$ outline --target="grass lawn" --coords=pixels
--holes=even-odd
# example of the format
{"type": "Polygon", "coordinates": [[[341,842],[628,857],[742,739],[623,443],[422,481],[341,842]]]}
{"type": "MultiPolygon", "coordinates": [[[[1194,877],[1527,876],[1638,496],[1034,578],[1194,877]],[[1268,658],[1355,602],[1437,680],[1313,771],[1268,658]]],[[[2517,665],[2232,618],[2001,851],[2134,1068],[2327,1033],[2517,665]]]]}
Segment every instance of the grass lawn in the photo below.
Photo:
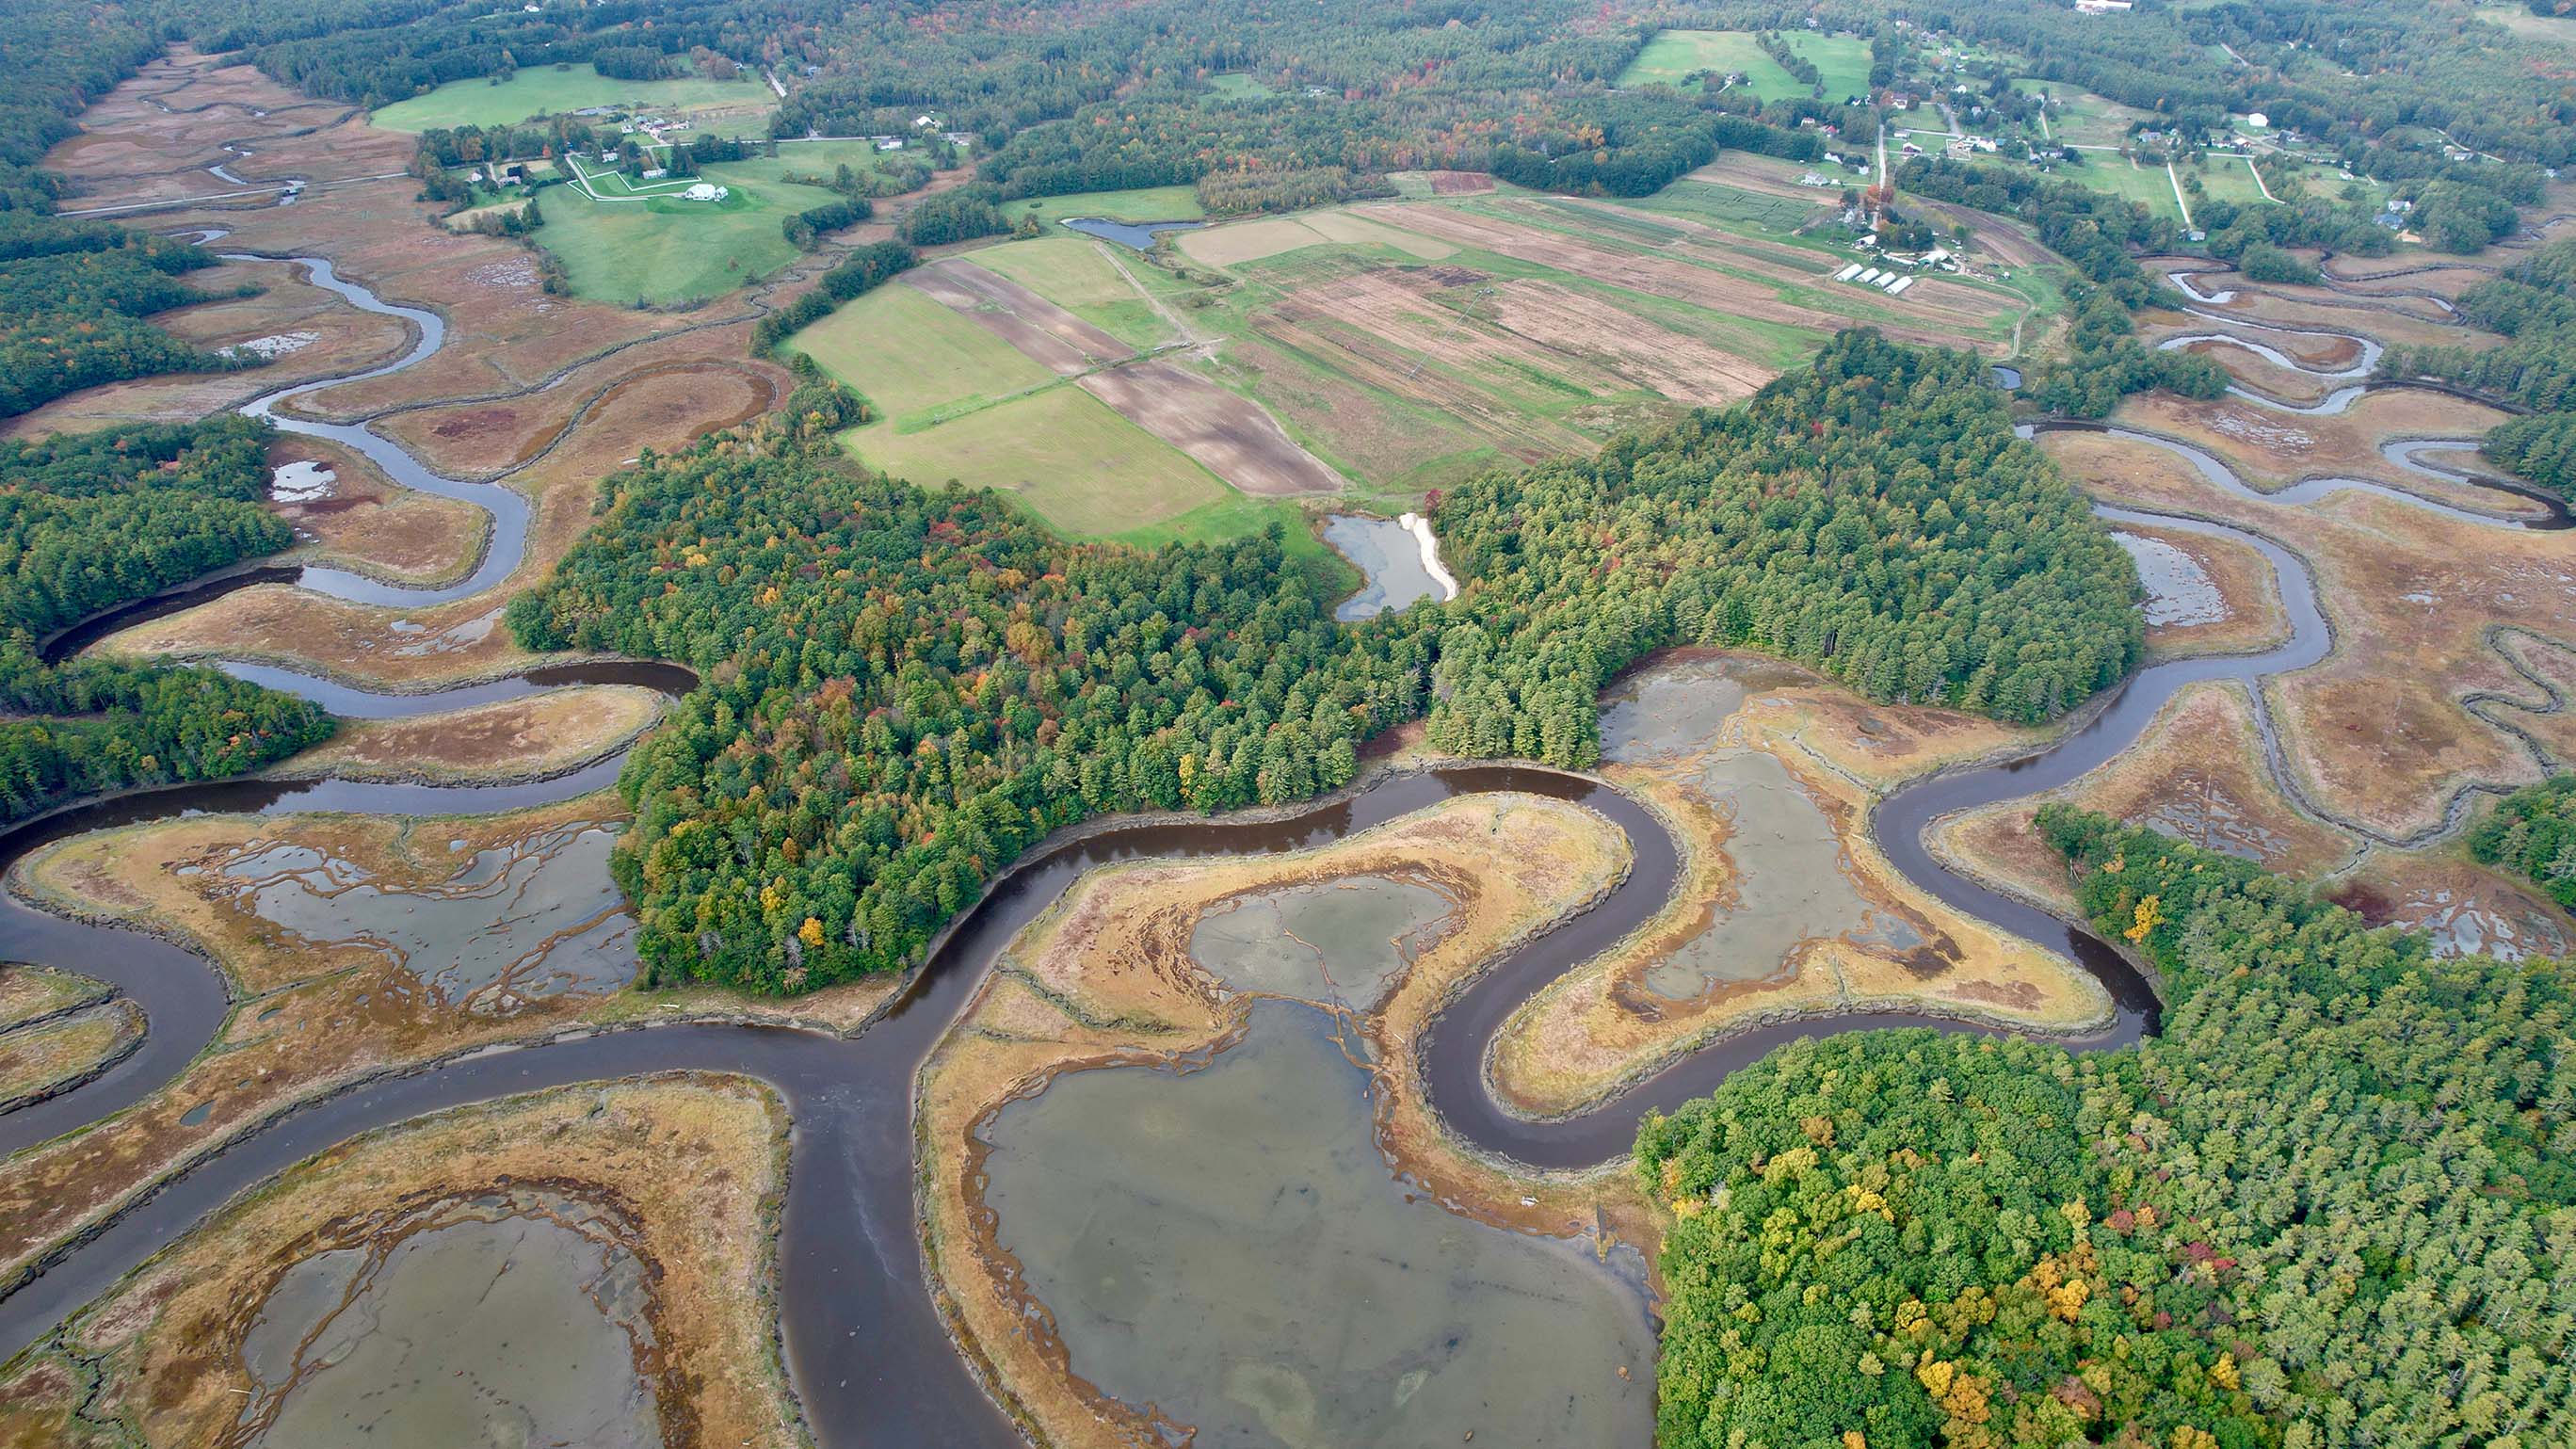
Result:
{"type": "MultiPolygon", "coordinates": [[[[786,216],[839,198],[833,192],[776,181],[784,167],[778,162],[755,160],[703,167],[700,179],[726,187],[731,194],[724,203],[693,203],[653,192],[653,183],[644,183],[644,200],[593,201],[571,185],[546,187],[540,197],[545,224],[533,238],[563,261],[576,295],[616,304],[672,305],[716,297],[772,272],[800,255],[781,231],[786,216]]],[[[630,195],[621,176],[596,176],[593,184],[607,196],[630,195]]]]}
{"type": "Polygon", "coordinates": [[[1246,73],[1235,72],[1209,77],[1210,89],[1208,99],[1214,101],[1230,101],[1267,98],[1279,93],[1246,73]]]}
{"type": "Polygon", "coordinates": [[[2151,118],[2149,114],[2071,85],[2025,76],[2012,82],[2015,88],[2026,93],[2046,93],[2055,99],[2061,109],[2049,118],[2049,138],[2062,145],[2120,145],[2126,140],[2130,126],[2141,120],[2151,118]]]}
{"type": "Polygon", "coordinates": [[[1069,218],[1093,217],[1126,222],[1145,222],[1201,219],[1206,215],[1191,186],[1170,186],[1033,198],[1006,202],[1001,208],[1005,216],[1015,222],[1023,214],[1033,213],[1044,223],[1069,218]]]}
{"type": "MultiPolygon", "coordinates": [[[[1684,85],[1686,78],[1702,70],[1745,74],[1747,87],[1764,101],[1807,95],[1809,91],[1758,46],[1751,31],[1664,30],[1655,35],[1617,79],[1620,86],[1652,84],[1684,85]]],[[[1866,95],[1871,58],[1867,42],[1858,38],[1784,32],[1791,50],[1817,67],[1827,98],[1838,101],[1847,96],[1866,95]]]]}
{"type": "Polygon", "coordinates": [[[1054,382],[1057,376],[982,327],[911,288],[896,282],[871,291],[797,334],[790,344],[868,398],[888,428],[912,427],[918,415],[977,399],[1001,397],[1054,382]]]}
{"type": "Polygon", "coordinates": [[[1154,437],[1078,387],[1067,384],[960,416],[937,426],[904,433],[882,422],[846,433],[843,444],[870,466],[930,487],[955,479],[972,486],[993,486],[1019,495],[1038,514],[1064,533],[1088,537],[1130,535],[1216,504],[1243,500],[1197,463],[1154,437]]]}
{"type": "MultiPolygon", "coordinates": [[[[626,106],[673,114],[688,110],[740,107],[764,117],[775,107],[776,95],[755,75],[724,82],[693,77],[651,81],[636,81],[602,77],[586,62],[561,72],[549,67],[525,69],[498,85],[487,79],[451,82],[426,93],[377,109],[370,118],[376,127],[410,133],[469,125],[486,126],[512,124],[542,114],[560,114],[595,106],[626,106]]],[[[759,131],[752,115],[744,115],[744,130],[759,131]]]]}
{"type": "MultiPolygon", "coordinates": [[[[1814,202],[1804,202],[1686,178],[1649,197],[1629,204],[1637,207],[1729,228],[1769,235],[1786,235],[1840,199],[1842,187],[1816,189],[1814,202]]],[[[1855,188],[1867,185],[1866,180],[1853,175],[1846,184],[1855,188]]]]}
{"type": "MultiPolygon", "coordinates": [[[[1173,331],[1156,309],[1100,250],[1105,245],[1089,238],[1058,235],[977,250],[974,262],[1017,282],[1064,307],[1141,352],[1174,340],[1173,331]]],[[[1138,283],[1149,287],[1166,275],[1136,259],[1126,262],[1138,283]]]]}

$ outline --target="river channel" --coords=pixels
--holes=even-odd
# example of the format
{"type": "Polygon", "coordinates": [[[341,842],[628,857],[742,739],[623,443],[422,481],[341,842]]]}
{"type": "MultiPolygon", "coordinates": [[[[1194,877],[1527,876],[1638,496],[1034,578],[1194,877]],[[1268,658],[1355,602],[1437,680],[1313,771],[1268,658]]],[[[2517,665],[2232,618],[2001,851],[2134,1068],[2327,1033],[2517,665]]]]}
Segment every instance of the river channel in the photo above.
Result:
{"type": "MultiPolygon", "coordinates": [[[[818,1438],[827,1444],[1009,1446],[1021,1441],[955,1353],[925,1284],[915,1219],[911,1100],[916,1071],[1004,945],[1086,871],[1113,861],[1307,850],[1464,794],[1520,790],[1586,805],[1628,836],[1634,868],[1600,904],[1503,955],[1433,1025],[1423,1049],[1432,1104],[1473,1147],[1539,1167],[1593,1166],[1628,1150],[1639,1115],[1704,1093],[1736,1068],[1794,1037],[1890,1026],[1964,1026],[1903,1014],[1852,1015],[1759,1029],[1725,1039],[1577,1118],[1533,1123],[1500,1108],[1482,1082],[1483,1050],[1497,1028],[1535,989],[1611,946],[1662,909],[1678,876],[1675,842],[1641,804],[1596,779],[1518,765],[1465,765],[1397,775],[1285,819],[1106,824],[1039,849],[1002,874],[952,929],[888,1014],[855,1038],[781,1027],[701,1023],[580,1032],[525,1046],[485,1050],[328,1096],[247,1132],[44,1262],[0,1297],[0,1359],[28,1346],[237,1193],[350,1136],[447,1107],[549,1086],[684,1068],[750,1073],[780,1091],[796,1123],[779,1261],[779,1308],[792,1382],[818,1438]]],[[[2028,796],[2072,781],[2126,749],[2180,687],[2205,679],[2256,680],[2321,660],[2332,642],[2308,572],[2290,552],[2245,529],[2103,506],[2104,519],[2221,534],[2253,546],[2275,569],[2292,632],[2266,654],[2157,663],[2130,678],[2073,730],[2029,757],[1935,776],[1894,791],[1869,820],[1877,845],[1910,881],[1957,909],[2070,955],[2102,978],[2118,1007],[2115,1026],[2077,1046],[2125,1044],[2156,1027],[2156,995],[2118,955],[2084,932],[1945,869],[1923,845],[1926,827],[1951,812],[2028,796]]],[[[199,955],[138,931],[71,920],[0,901],[0,958],[79,971],[125,990],[147,1011],[151,1033],[140,1052],[76,1092],[0,1117],[0,1153],[12,1153],[104,1118],[160,1089],[215,1037],[231,1007],[223,980],[199,955]]],[[[245,780],[129,792],[68,807],[0,834],[0,867],[49,841],[110,826],[206,812],[354,811],[384,815],[484,813],[570,799],[610,784],[622,761],[615,757],[551,780],[491,786],[245,780]]],[[[472,578],[448,589],[408,591],[332,570],[251,569],[198,587],[197,598],[280,575],[336,596],[401,605],[435,602],[487,588],[514,568],[524,541],[525,507],[508,488],[445,480],[369,429],[277,417],[276,406],[346,377],[285,388],[247,406],[289,431],[330,438],[370,456],[393,480],[492,510],[492,545],[472,578]]],[[[369,719],[444,709],[581,683],[621,681],[676,693],[694,680],[673,665],[564,665],[435,694],[379,694],[260,665],[228,664],[230,671],[369,719]]],[[[434,315],[391,305],[306,258],[312,278],[366,309],[409,318],[421,338],[402,359],[355,376],[376,376],[432,354],[444,338],[434,315]]],[[[2207,454],[2139,434],[2235,489],[2286,508],[2330,486],[2261,495],[2207,454]]],[[[2526,526],[2358,480],[2330,480],[2500,527],[2526,526]]],[[[97,620],[47,643],[58,657],[117,623],[97,620]]]]}

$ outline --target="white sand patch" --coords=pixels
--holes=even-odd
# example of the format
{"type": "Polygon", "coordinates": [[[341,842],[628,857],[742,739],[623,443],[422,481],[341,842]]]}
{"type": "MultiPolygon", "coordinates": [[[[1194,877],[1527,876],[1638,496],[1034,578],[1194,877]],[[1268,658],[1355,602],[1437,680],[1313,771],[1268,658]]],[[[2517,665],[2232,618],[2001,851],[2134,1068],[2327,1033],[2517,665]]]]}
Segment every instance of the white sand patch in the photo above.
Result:
{"type": "Polygon", "coordinates": [[[313,502],[334,496],[335,472],[325,465],[311,461],[296,461],[273,470],[269,493],[272,501],[291,504],[313,502]]]}
{"type": "Polygon", "coordinates": [[[320,340],[319,332],[306,330],[270,335],[235,344],[230,351],[252,354],[267,360],[272,360],[307,348],[320,340]]]}

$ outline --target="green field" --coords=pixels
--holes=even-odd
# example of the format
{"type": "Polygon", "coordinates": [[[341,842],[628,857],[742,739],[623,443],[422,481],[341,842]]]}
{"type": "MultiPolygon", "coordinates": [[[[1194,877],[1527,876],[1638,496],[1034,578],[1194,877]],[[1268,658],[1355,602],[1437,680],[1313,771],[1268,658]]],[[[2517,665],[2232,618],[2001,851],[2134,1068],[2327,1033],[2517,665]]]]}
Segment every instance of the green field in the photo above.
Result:
{"type": "Polygon", "coordinates": [[[1191,186],[1177,185],[1159,187],[1030,198],[1003,203],[1004,215],[1015,222],[1023,215],[1035,214],[1042,223],[1069,218],[1094,217],[1123,222],[1146,222],[1202,219],[1206,214],[1191,186]]]}
{"type": "Polygon", "coordinates": [[[1168,275],[1138,259],[1125,261],[1129,274],[1124,277],[1103,250],[1108,245],[1087,237],[1058,235],[1035,240],[1013,242],[974,253],[975,262],[1030,288],[1141,351],[1175,340],[1172,327],[1138,287],[1153,287],[1168,275]]]}
{"type": "Polygon", "coordinates": [[[2127,141],[2130,127],[2140,120],[2152,119],[2151,115],[2065,83],[2027,77],[2015,79],[2014,87],[2027,93],[2045,93],[2057,100],[2060,110],[2049,118],[2048,138],[2061,145],[2094,146],[2098,145],[2119,146],[2127,141]]]}
{"type": "Polygon", "coordinates": [[[754,75],[727,81],[692,78],[637,82],[601,76],[586,63],[562,72],[549,68],[523,69],[506,81],[475,80],[452,82],[425,93],[375,110],[370,120],[379,128],[415,133],[436,128],[507,125],[540,115],[565,113],[594,106],[632,107],[667,114],[715,108],[743,108],[745,132],[764,129],[757,122],[775,107],[776,95],[754,75]]]}
{"type": "MultiPolygon", "coordinates": [[[[1758,46],[1751,31],[1664,30],[1655,35],[1617,79],[1620,87],[1660,83],[1682,87],[1688,78],[1703,70],[1746,75],[1746,86],[1764,101],[1806,95],[1809,91],[1758,46]]],[[[1817,66],[1827,99],[1866,95],[1871,59],[1867,41],[1854,37],[1785,33],[1791,51],[1817,66]]]]}
{"type": "Polygon", "coordinates": [[[1012,491],[1057,529],[1079,537],[1129,534],[1240,497],[1200,466],[1075,385],[1054,386],[911,433],[882,422],[845,434],[844,445],[871,466],[931,487],[951,480],[1012,491]]]}
{"type": "Polygon", "coordinates": [[[1279,93],[1246,73],[1230,72],[1209,77],[1209,99],[1213,101],[1233,101],[1269,98],[1279,93]]]}
{"type": "MultiPolygon", "coordinates": [[[[1765,235],[1788,235],[1839,200],[1842,187],[1818,189],[1815,202],[1805,202],[1687,178],[1636,204],[1645,209],[1765,235]]],[[[1844,183],[1851,187],[1864,186],[1866,179],[1853,175],[1844,183]]]]}
{"type": "MultiPolygon", "coordinates": [[[[1906,305],[1828,281],[1849,250],[1791,230],[1821,204],[1693,180],[1640,203],[1612,205],[1527,196],[1483,195],[1440,200],[1441,209],[1526,229],[1505,255],[1412,229],[1397,208],[1367,205],[1246,221],[1178,270],[1062,233],[978,248],[967,255],[1145,352],[1177,342],[1176,326],[1209,346],[1187,356],[1200,375],[1260,404],[1300,444],[1350,479],[1350,503],[1397,509],[1482,471],[1586,450],[1622,431],[1673,416],[1682,405],[1759,383],[1761,372],[1800,366],[1843,321],[1902,323],[1906,305]],[[1765,289],[1789,310],[1744,307],[1683,289],[1636,290],[1609,279],[1624,271],[1554,260],[1551,235],[1568,244],[1708,270],[1765,289]]],[[[880,417],[845,442],[866,463],[933,486],[950,480],[1009,489],[1051,525],[1074,534],[1146,541],[1232,537],[1297,513],[1297,505],[1254,500],[964,316],[899,283],[850,302],[790,344],[871,399],[880,417]]],[[[2064,301],[2043,270],[2000,288],[2015,305],[1968,341],[2000,342],[2064,301]]],[[[1173,190],[1062,199],[1057,212],[1170,216],[1183,193],[1173,190]]]]}
{"type": "Polygon", "coordinates": [[[923,414],[1010,395],[1051,384],[1057,376],[984,328],[912,288],[897,284],[883,286],[840,308],[824,320],[796,334],[791,345],[861,393],[890,427],[907,431],[923,423],[923,414]]]}
{"type": "Polygon", "coordinates": [[[614,200],[594,201],[571,184],[547,187],[540,198],[545,224],[532,238],[562,260],[576,295],[611,303],[667,306],[714,298],[777,270],[800,255],[781,230],[786,216],[840,199],[832,192],[777,180],[794,163],[759,159],[701,167],[699,179],[726,187],[732,193],[724,203],[687,203],[644,183],[645,196],[636,200],[624,179],[614,173],[592,172],[594,187],[614,200]]]}

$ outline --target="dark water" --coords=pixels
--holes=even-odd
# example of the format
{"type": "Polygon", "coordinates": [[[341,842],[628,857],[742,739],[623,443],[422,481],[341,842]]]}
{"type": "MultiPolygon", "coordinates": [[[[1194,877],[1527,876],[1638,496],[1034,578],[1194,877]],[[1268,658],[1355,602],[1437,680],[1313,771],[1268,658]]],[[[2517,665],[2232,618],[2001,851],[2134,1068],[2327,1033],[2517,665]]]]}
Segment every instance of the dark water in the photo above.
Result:
{"type": "Polygon", "coordinates": [[[1077,232],[1118,243],[1140,251],[1151,250],[1159,236],[1165,233],[1200,229],[1209,224],[1202,221],[1166,221],[1131,223],[1099,218],[1065,218],[1060,224],[1077,232]]]}

